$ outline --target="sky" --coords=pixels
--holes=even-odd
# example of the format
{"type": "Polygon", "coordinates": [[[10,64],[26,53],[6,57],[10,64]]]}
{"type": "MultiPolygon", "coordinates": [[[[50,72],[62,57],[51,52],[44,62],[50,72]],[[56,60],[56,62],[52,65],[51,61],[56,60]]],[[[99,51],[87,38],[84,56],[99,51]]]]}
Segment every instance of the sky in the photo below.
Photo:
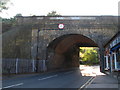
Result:
{"type": "Polygon", "coordinates": [[[53,11],[53,10],[60,14],[60,15],[71,16],[69,15],[74,16],[74,15],[83,16],[88,16],[105,15],[116,15],[114,16],[118,15],[118,4],[119,0],[9,0],[13,3],[12,4],[8,4],[9,8],[8,10],[4,10],[1,14],[0,16],[4,18],[9,18],[14,16],[19,13],[20,13],[24,16],[30,16],[35,15],[39,16],[43,15],[47,15],[47,13],[53,11]]]}

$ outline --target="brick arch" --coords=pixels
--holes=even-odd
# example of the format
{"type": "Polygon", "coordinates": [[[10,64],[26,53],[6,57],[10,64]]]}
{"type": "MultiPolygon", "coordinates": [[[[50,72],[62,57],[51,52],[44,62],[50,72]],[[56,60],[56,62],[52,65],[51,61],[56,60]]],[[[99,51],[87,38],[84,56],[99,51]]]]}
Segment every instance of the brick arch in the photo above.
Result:
{"type": "Polygon", "coordinates": [[[96,47],[98,46],[94,41],[87,37],[80,34],[66,34],[68,35],[64,35],[57,38],[52,41],[47,48],[48,50],[48,57],[47,59],[49,60],[49,64],[48,65],[49,69],[67,68],[75,67],[79,67],[79,49],[80,45],[82,48],[82,46],[87,47],[96,47]]]}
{"type": "Polygon", "coordinates": [[[70,47],[76,44],[79,46],[90,47],[97,47],[98,45],[92,40],[91,39],[79,34],[75,34],[77,35],[70,35],[64,39],[60,42],[59,43],[56,47],[55,51],[58,53],[63,53],[67,51],[70,47]]]}
{"type": "Polygon", "coordinates": [[[84,47],[82,46],[87,47],[98,47],[98,44],[97,46],[96,42],[89,38],[81,34],[66,34],[61,36],[60,36],[56,38],[52,41],[50,42],[47,48],[50,48],[55,50],[55,52],[59,53],[63,53],[67,50],[72,46],[76,44],[79,46],[80,46],[84,47]]]}

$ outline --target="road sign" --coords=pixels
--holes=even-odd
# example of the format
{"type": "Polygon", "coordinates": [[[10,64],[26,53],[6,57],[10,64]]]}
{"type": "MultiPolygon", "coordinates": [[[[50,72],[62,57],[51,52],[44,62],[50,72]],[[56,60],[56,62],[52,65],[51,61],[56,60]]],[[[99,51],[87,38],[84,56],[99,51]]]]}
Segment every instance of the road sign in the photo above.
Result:
{"type": "Polygon", "coordinates": [[[58,28],[60,29],[64,29],[64,24],[58,24],[58,28]]]}

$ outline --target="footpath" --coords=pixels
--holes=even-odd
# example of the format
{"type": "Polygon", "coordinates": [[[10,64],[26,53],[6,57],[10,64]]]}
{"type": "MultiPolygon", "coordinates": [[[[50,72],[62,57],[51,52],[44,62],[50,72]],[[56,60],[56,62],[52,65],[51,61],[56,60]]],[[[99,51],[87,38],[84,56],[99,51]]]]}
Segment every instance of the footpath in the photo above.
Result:
{"type": "Polygon", "coordinates": [[[82,90],[120,90],[120,81],[116,78],[112,76],[109,74],[104,74],[100,72],[99,67],[100,66],[81,66],[80,69],[81,67],[81,71],[84,76],[92,76],[93,78],[87,82],[84,86],[83,88],[82,86],[82,90]]]}
{"type": "Polygon", "coordinates": [[[120,90],[120,85],[118,84],[118,80],[117,79],[112,77],[109,75],[99,75],[97,76],[90,81],[88,85],[85,86],[85,88],[91,88],[96,89],[94,88],[98,89],[102,89],[100,90],[105,89],[118,90],[120,90]]]}

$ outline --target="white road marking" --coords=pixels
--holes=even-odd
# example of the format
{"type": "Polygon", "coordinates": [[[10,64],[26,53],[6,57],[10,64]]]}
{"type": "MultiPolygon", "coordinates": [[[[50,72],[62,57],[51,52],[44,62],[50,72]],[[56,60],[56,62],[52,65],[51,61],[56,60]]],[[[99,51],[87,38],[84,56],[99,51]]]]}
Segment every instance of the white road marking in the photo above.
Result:
{"type": "Polygon", "coordinates": [[[85,84],[80,87],[80,89],[84,88],[90,84],[92,83],[95,78],[93,77],[91,77],[85,84]]]}
{"type": "Polygon", "coordinates": [[[16,84],[4,87],[2,88],[9,88],[17,86],[23,85],[23,83],[18,83],[20,84],[16,84]]]}
{"type": "Polygon", "coordinates": [[[58,76],[57,74],[52,76],[51,76],[39,79],[37,80],[43,80],[51,78],[58,76]]]}
{"type": "Polygon", "coordinates": [[[70,72],[66,72],[63,74],[68,74],[74,71],[68,71],[70,72]]]}

